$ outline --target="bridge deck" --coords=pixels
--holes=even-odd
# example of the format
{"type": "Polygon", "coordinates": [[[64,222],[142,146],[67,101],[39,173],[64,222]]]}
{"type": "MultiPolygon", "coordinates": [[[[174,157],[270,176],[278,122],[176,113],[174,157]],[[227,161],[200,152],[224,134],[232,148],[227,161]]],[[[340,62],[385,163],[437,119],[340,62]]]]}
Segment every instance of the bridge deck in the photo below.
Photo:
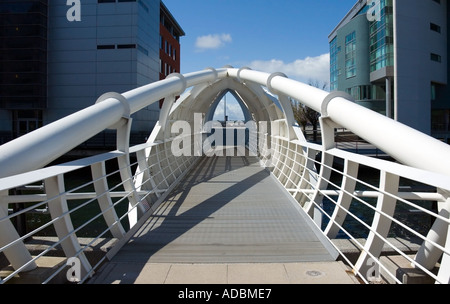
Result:
{"type": "MultiPolygon", "coordinates": [[[[307,216],[296,205],[292,198],[266,169],[261,167],[256,157],[204,157],[194,168],[148,220],[130,240],[114,257],[110,263],[117,265],[121,263],[140,265],[151,263],[211,264],[327,262],[336,260],[337,253],[307,216]]],[[[119,274],[104,270],[102,282],[114,282],[113,276],[119,274]]]]}

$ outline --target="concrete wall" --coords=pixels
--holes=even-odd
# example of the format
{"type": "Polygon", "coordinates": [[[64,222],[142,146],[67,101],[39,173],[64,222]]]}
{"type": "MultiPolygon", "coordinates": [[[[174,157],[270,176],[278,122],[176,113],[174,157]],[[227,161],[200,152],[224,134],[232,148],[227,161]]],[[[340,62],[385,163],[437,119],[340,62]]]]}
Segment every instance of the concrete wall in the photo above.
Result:
{"type": "Polygon", "coordinates": [[[396,74],[395,83],[396,118],[401,122],[428,134],[431,134],[431,82],[447,84],[447,31],[446,27],[447,1],[441,0],[440,4],[433,1],[415,0],[395,0],[394,3],[395,59],[396,74]],[[441,35],[430,30],[430,22],[441,25],[441,35]],[[442,63],[435,62],[430,59],[431,52],[441,55],[442,63]]]}
{"type": "Polygon", "coordinates": [[[340,75],[338,77],[338,87],[342,90],[356,86],[365,85],[370,85],[369,60],[369,27],[367,18],[365,14],[357,16],[341,28],[338,30],[337,41],[337,45],[341,47],[341,50],[338,55],[338,60],[341,71],[340,75]],[[345,66],[345,37],[353,32],[355,30],[356,38],[356,76],[351,78],[346,79],[345,66]]]}

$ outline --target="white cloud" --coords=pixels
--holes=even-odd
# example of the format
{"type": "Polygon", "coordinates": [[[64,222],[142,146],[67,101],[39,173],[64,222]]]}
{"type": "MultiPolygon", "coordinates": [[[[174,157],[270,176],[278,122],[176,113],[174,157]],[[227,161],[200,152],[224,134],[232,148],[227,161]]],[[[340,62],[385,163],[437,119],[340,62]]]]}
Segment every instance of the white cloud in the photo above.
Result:
{"type": "Polygon", "coordinates": [[[197,50],[200,51],[211,49],[217,49],[223,47],[227,43],[228,43],[232,42],[232,38],[230,34],[213,34],[215,35],[210,34],[212,35],[201,36],[197,38],[196,43],[197,50]]]}
{"type": "Polygon", "coordinates": [[[293,62],[287,63],[281,60],[274,59],[267,61],[256,60],[250,63],[248,66],[253,69],[269,73],[280,72],[284,73],[290,78],[306,83],[307,83],[311,80],[329,84],[330,76],[330,54],[324,54],[316,57],[307,57],[304,59],[298,59],[293,62]]]}
{"type": "MultiPolygon", "coordinates": [[[[231,99],[229,94],[227,97],[227,115],[229,120],[236,121],[244,121],[245,119],[242,109],[236,100],[232,96],[231,99]]],[[[218,105],[215,112],[213,119],[214,120],[219,121],[223,121],[224,119],[224,101],[222,100],[218,105]]]]}

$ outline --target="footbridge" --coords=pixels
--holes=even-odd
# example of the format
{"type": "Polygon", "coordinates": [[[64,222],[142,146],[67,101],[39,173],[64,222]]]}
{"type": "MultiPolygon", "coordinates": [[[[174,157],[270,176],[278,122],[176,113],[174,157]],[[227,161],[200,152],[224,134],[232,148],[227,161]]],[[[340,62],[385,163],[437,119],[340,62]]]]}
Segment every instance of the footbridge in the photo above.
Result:
{"type": "Polygon", "coordinates": [[[35,282],[40,283],[152,283],[193,283],[202,278],[207,282],[238,283],[255,282],[248,276],[251,272],[260,279],[270,275],[271,283],[306,283],[327,275],[330,283],[348,282],[371,283],[450,283],[450,146],[386,117],[358,105],[343,92],[327,92],[291,79],[280,73],[269,74],[245,68],[224,67],[185,74],[173,74],[163,80],[123,93],[108,93],[100,97],[94,105],[0,146],[0,249],[1,283],[35,282]],[[65,163],[51,164],[92,137],[108,129],[116,130],[117,150],[65,163]],[[147,141],[135,146],[129,145],[133,114],[164,98],[158,123],[150,133],[147,141]],[[294,100],[320,113],[321,143],[308,142],[295,120],[291,106],[294,100]],[[354,133],[390,157],[383,159],[356,154],[337,147],[337,129],[354,133]],[[245,122],[213,122],[214,112],[223,96],[232,93],[243,110],[245,122]],[[200,273],[205,267],[209,270],[206,278],[200,273]],[[28,229],[20,229],[24,220],[28,229]]]}

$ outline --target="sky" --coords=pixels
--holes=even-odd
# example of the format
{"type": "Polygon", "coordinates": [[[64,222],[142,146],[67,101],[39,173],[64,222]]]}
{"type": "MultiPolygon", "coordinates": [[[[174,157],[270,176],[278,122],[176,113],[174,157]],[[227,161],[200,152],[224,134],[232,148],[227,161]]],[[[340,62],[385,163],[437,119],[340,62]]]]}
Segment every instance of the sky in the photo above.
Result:
{"type": "Polygon", "coordinates": [[[164,3],[186,33],[181,39],[181,74],[202,70],[208,67],[219,68],[230,65],[236,68],[249,67],[253,69],[270,73],[277,72],[285,73],[289,78],[304,82],[317,81],[322,84],[329,83],[329,49],[328,36],[358,0],[170,0],[163,0],[164,3]]]}

